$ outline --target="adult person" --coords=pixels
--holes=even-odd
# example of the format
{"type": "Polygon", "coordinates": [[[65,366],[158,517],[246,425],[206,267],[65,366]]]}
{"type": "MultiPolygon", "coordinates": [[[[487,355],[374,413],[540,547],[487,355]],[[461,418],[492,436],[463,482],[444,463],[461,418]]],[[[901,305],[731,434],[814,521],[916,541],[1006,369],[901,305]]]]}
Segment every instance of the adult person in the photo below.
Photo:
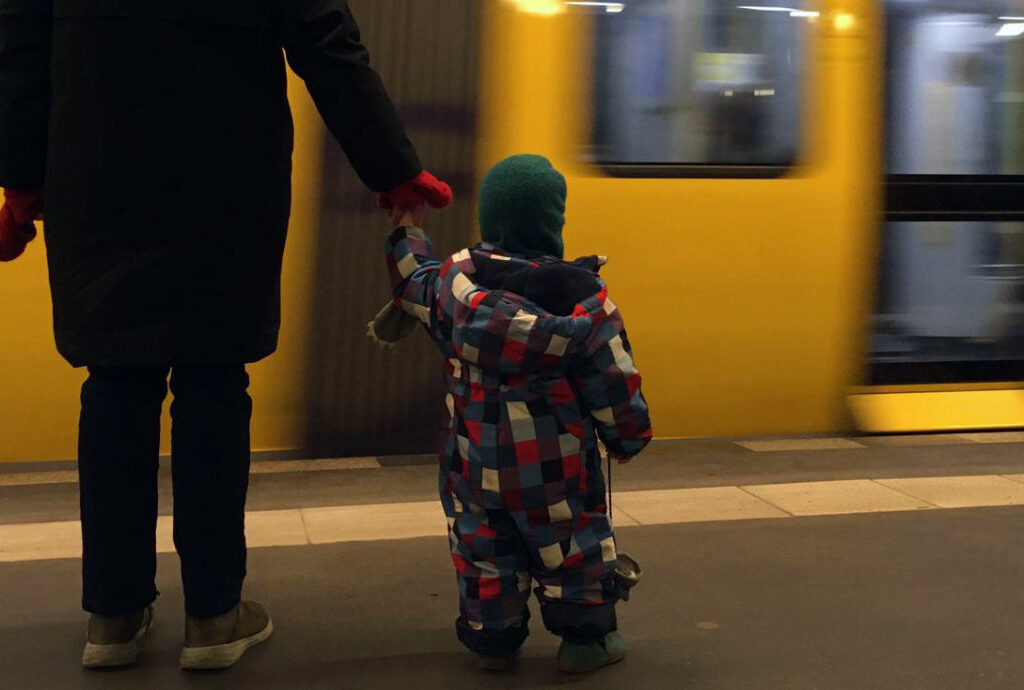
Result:
{"type": "Polygon", "coordinates": [[[251,403],[245,366],[274,352],[279,329],[281,264],[290,207],[290,175],[293,132],[286,94],[285,58],[306,83],[323,118],[367,187],[382,194],[382,206],[448,205],[452,190],[424,170],[378,75],[371,68],[354,19],[345,0],[176,0],[167,3],[124,0],[0,0],[0,185],[8,191],[0,219],[0,259],[15,259],[34,235],[33,221],[45,205],[47,246],[57,348],[70,364],[90,370],[81,395],[79,463],[83,541],[83,607],[91,614],[83,662],[89,668],[133,663],[153,616],[160,414],[170,375],[175,544],[179,554],[186,605],[186,633],[181,665],[191,669],[228,667],[273,632],[270,617],[260,604],[240,600],[246,569],[244,514],[249,466],[251,403]]]}

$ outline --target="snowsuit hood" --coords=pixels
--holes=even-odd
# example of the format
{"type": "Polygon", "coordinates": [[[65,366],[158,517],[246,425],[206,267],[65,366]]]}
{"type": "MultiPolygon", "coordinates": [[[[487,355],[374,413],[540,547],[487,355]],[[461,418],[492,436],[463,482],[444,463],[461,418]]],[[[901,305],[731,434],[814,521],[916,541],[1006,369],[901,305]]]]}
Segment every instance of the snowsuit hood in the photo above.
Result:
{"type": "Polygon", "coordinates": [[[548,257],[530,259],[506,254],[487,243],[452,256],[441,270],[450,277],[440,295],[451,317],[450,354],[475,365],[485,372],[507,376],[521,375],[557,365],[576,343],[583,342],[606,313],[607,290],[597,273],[602,261],[597,257],[585,257],[570,264],[548,257]]]}

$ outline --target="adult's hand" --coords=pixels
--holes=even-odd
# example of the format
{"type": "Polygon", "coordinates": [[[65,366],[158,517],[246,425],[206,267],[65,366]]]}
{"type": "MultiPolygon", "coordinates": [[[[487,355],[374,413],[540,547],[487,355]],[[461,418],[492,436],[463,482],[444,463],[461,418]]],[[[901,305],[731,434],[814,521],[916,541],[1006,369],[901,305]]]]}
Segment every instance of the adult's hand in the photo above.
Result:
{"type": "Polygon", "coordinates": [[[453,193],[450,186],[437,178],[425,169],[416,177],[388,191],[381,193],[379,197],[379,207],[390,214],[394,223],[398,224],[405,212],[414,213],[426,205],[436,209],[441,209],[450,205],[453,199],[453,193]]]}
{"type": "Polygon", "coordinates": [[[5,202],[0,211],[0,261],[5,262],[12,261],[20,256],[28,245],[36,236],[36,229],[33,222],[41,215],[43,208],[43,190],[5,190],[5,202]]]}

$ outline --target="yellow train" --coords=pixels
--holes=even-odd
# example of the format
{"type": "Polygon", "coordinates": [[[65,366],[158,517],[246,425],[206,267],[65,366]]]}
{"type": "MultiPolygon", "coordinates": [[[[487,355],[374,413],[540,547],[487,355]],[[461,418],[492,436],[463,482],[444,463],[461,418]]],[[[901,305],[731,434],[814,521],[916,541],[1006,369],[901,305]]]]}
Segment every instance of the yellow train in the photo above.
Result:
{"type": "MultiPolygon", "coordinates": [[[[366,36],[430,166],[456,180],[461,202],[448,216],[432,218],[428,228],[445,250],[473,241],[472,185],[489,164],[512,152],[547,154],[569,177],[568,253],[610,255],[605,277],[626,318],[660,437],[1001,428],[1024,426],[1024,283],[1024,2],[1017,0],[695,0],[355,0],[366,36]]],[[[378,254],[382,229],[369,198],[352,183],[300,86],[291,85],[298,130],[293,226],[286,265],[285,329],[280,354],[254,368],[255,447],[295,455],[428,451],[440,412],[435,357],[425,342],[388,356],[363,343],[359,326],[386,295],[378,254]]],[[[61,363],[52,345],[41,243],[21,262],[0,268],[0,461],[73,457],[78,374],[61,363]]]]}
{"type": "Polygon", "coordinates": [[[502,84],[485,92],[485,158],[527,148],[550,152],[571,172],[570,249],[611,253],[609,281],[631,325],[661,434],[691,436],[832,431],[856,426],[873,432],[1017,426],[1024,423],[1024,400],[1015,381],[1024,377],[1020,314],[1024,181],[1024,7],[1019,2],[942,0],[830,1],[814,3],[635,0],[619,2],[552,2],[524,0],[492,6],[485,84],[502,84]]]}

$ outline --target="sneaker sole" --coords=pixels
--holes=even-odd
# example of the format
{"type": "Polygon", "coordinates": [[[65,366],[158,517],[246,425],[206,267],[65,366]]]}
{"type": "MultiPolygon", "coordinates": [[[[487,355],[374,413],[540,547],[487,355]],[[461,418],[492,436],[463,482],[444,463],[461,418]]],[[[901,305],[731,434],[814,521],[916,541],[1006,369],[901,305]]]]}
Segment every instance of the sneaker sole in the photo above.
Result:
{"type": "Polygon", "coordinates": [[[273,634],[273,622],[268,620],[267,626],[257,634],[226,644],[205,647],[183,648],[180,659],[180,667],[185,670],[215,670],[228,668],[236,663],[245,653],[250,648],[267,640],[273,634]]]}
{"type": "Polygon", "coordinates": [[[143,640],[148,633],[152,626],[153,618],[151,614],[147,614],[147,620],[130,642],[120,644],[104,645],[87,642],[84,649],[82,659],[82,666],[86,668],[111,668],[131,665],[138,659],[143,640]]]}
{"type": "Polygon", "coordinates": [[[559,662],[559,670],[564,673],[573,674],[583,674],[595,671],[602,668],[621,662],[625,657],[627,653],[623,652],[616,656],[606,658],[599,663],[586,667],[568,667],[559,662]]]}

